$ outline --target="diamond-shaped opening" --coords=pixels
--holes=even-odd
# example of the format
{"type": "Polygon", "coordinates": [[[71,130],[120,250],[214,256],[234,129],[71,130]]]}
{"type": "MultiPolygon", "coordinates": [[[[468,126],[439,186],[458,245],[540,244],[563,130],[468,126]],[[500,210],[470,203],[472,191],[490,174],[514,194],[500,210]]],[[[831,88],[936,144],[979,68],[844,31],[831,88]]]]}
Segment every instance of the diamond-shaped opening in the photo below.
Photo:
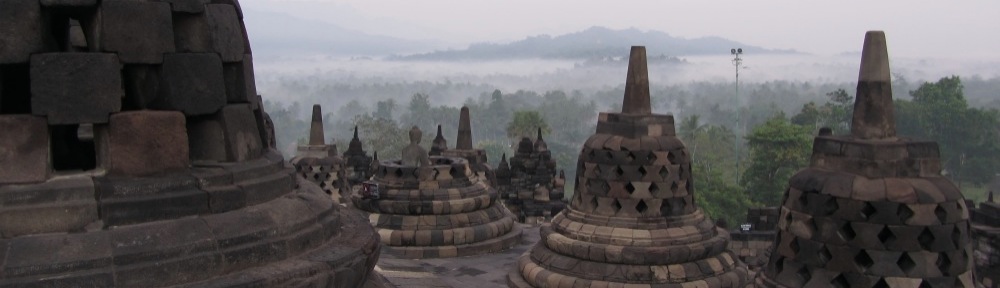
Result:
{"type": "Polygon", "coordinates": [[[824,202],[823,207],[823,213],[826,215],[832,215],[839,209],[839,205],[837,202],[836,198],[832,197],[830,197],[824,202]]]}
{"type": "Polygon", "coordinates": [[[838,275],[838,276],[831,280],[830,284],[834,287],[839,288],[848,288],[850,287],[849,283],[846,278],[846,277],[843,276],[843,274],[838,275]]]}
{"type": "Polygon", "coordinates": [[[403,174],[402,170],[400,169],[394,169],[394,175],[397,177],[401,177],[403,174]]]}
{"type": "Polygon", "coordinates": [[[312,178],[315,180],[319,180],[320,176],[319,174],[313,174],[312,178]]]}
{"type": "MultiPolygon", "coordinates": [[[[635,160],[635,156],[632,152],[628,152],[626,156],[626,157],[629,162],[633,162],[635,160]]],[[[629,151],[626,148],[622,147],[622,149],[625,151],[629,151]]]]}
{"type": "Polygon", "coordinates": [[[935,264],[942,273],[947,273],[947,271],[949,271],[951,267],[950,267],[952,263],[946,253],[938,253],[938,257],[935,264]]]}
{"type": "Polygon", "coordinates": [[[802,279],[802,283],[804,283],[808,282],[811,278],[811,274],[809,271],[808,266],[803,266],[798,270],[797,269],[796,274],[802,279]]]}
{"type": "Polygon", "coordinates": [[[677,163],[675,155],[673,152],[667,152],[667,159],[671,164],[675,164],[677,163]]]}
{"type": "Polygon", "coordinates": [[[678,182],[672,182],[670,187],[671,191],[675,193],[677,192],[679,187],[677,183],[678,182]]]}
{"type": "Polygon", "coordinates": [[[919,234],[917,239],[920,244],[924,249],[928,249],[928,251],[933,244],[935,238],[931,231],[930,232],[929,228],[924,228],[922,232],[919,234]]]}
{"type": "Polygon", "coordinates": [[[622,168],[620,166],[616,166],[614,172],[619,176],[623,176],[624,172],[622,168]]]}
{"type": "Polygon", "coordinates": [[[934,210],[935,215],[940,222],[942,223],[946,223],[947,215],[947,213],[945,209],[939,205],[934,210]]]}
{"type": "Polygon", "coordinates": [[[605,151],[605,156],[608,160],[612,160],[614,159],[614,155],[612,151],[608,150],[605,151]]]}
{"type": "Polygon", "coordinates": [[[630,182],[624,186],[627,192],[631,195],[635,190],[635,189],[634,185],[630,182]]]}
{"type": "Polygon", "coordinates": [[[324,172],[326,171],[326,167],[324,166],[320,166],[318,167],[320,172],[324,172]]]}
{"type": "Polygon", "coordinates": [[[784,261],[785,257],[783,256],[779,256],[776,260],[774,266],[775,264],[775,274],[778,274],[782,272],[783,270],[784,261]]]}
{"type": "Polygon", "coordinates": [[[641,175],[641,176],[645,177],[647,174],[647,170],[643,167],[645,166],[640,166],[638,170],[638,171],[641,175]]]}
{"type": "Polygon", "coordinates": [[[666,166],[662,166],[658,173],[661,178],[665,180],[669,175],[669,171],[666,166]]]}
{"type": "MultiPolygon", "coordinates": [[[[920,288],[932,288],[934,287],[929,281],[925,280],[921,282],[921,284],[917,287],[920,288]]],[[[953,286],[955,287],[960,287],[964,286],[960,283],[961,282],[955,281],[958,282],[958,285],[953,286]]]]}
{"type": "Polygon", "coordinates": [[[958,225],[954,225],[952,233],[951,238],[955,247],[961,247],[962,235],[961,231],[958,227],[958,225]]]}
{"type": "Polygon", "coordinates": [[[678,173],[680,179],[684,179],[687,178],[687,170],[684,165],[681,165],[678,170],[679,175],[678,173]]]}
{"type": "Polygon", "coordinates": [[[890,287],[884,279],[880,279],[872,288],[890,288],[890,287]]]}
{"type": "Polygon", "coordinates": [[[657,159],[654,152],[650,151],[647,155],[647,161],[649,161],[651,163],[656,161],[657,159]]]}
{"type": "Polygon", "coordinates": [[[622,206],[618,200],[617,199],[613,201],[614,208],[615,212],[617,212],[621,210],[622,206]]]}
{"type": "Polygon", "coordinates": [[[913,260],[908,254],[904,252],[896,262],[896,263],[905,273],[909,273],[916,267],[916,263],[913,260]]]}
{"type": "Polygon", "coordinates": [[[914,214],[913,210],[909,208],[909,206],[904,204],[900,204],[898,209],[897,211],[897,215],[900,219],[900,220],[904,222],[910,219],[914,214]]]}
{"type": "Polygon", "coordinates": [[[440,174],[440,170],[438,169],[433,169],[434,174],[432,178],[436,180],[440,174]]]}
{"type": "Polygon", "coordinates": [[[794,254],[798,254],[799,253],[801,248],[799,244],[799,238],[795,238],[789,243],[789,247],[794,254]]]}
{"type": "Polygon", "coordinates": [[[820,261],[824,263],[829,262],[832,258],[832,254],[826,246],[825,245],[820,249],[819,253],[819,257],[820,261]]]}
{"type": "Polygon", "coordinates": [[[590,203],[591,207],[596,208],[598,207],[599,203],[596,197],[591,197],[590,203]]]}
{"type": "Polygon", "coordinates": [[[604,192],[608,192],[611,191],[611,188],[608,182],[604,181],[602,181],[603,186],[603,190],[604,192]]]}
{"type": "Polygon", "coordinates": [[[874,263],[873,259],[870,257],[866,251],[862,250],[855,256],[854,261],[857,266],[863,271],[866,270],[871,267],[874,263]]]}
{"type": "Polygon", "coordinates": [[[808,195],[809,195],[816,192],[813,191],[802,191],[804,192],[799,194],[801,195],[797,199],[802,208],[803,207],[808,207],[808,195]]]}
{"type": "Polygon", "coordinates": [[[876,208],[873,207],[870,202],[865,202],[865,203],[864,207],[860,210],[861,215],[864,219],[868,219],[877,212],[876,208]]]}
{"type": "Polygon", "coordinates": [[[891,241],[895,241],[896,237],[892,231],[887,227],[889,226],[885,226],[878,234],[877,236],[879,240],[880,240],[882,244],[887,245],[891,241]]]}
{"type": "Polygon", "coordinates": [[[649,189],[650,193],[655,195],[659,190],[659,189],[655,182],[654,183],[650,183],[649,189]]]}
{"type": "Polygon", "coordinates": [[[590,159],[592,160],[596,157],[596,153],[595,150],[589,150],[591,151],[587,154],[590,159]]]}
{"type": "Polygon", "coordinates": [[[639,200],[638,203],[635,208],[640,213],[642,213],[649,209],[648,208],[647,204],[642,200],[639,200]]]}

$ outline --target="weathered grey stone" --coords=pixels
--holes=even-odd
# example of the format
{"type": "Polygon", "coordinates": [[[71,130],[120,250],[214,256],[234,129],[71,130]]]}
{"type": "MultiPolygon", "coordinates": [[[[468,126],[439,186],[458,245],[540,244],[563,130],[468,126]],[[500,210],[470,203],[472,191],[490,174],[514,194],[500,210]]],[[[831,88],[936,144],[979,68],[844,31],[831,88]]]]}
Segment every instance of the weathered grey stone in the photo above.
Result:
{"type": "Polygon", "coordinates": [[[632,46],[630,53],[629,64],[627,73],[625,93],[622,109],[622,114],[650,114],[651,112],[649,85],[645,47],[641,46],[632,46]]]}
{"type": "Polygon", "coordinates": [[[178,14],[188,13],[193,14],[202,14],[205,10],[205,6],[209,2],[205,0],[155,0],[158,1],[169,3],[173,12],[182,12],[184,13],[175,13],[175,17],[178,14]]]}
{"type": "Polygon", "coordinates": [[[121,73],[118,58],[115,54],[99,53],[50,53],[33,55],[31,59],[31,105],[33,114],[47,117],[48,123],[55,125],[64,124],[107,123],[109,114],[120,111],[123,95],[121,73]]]}
{"type": "Polygon", "coordinates": [[[190,116],[211,114],[216,112],[226,104],[226,96],[222,65],[217,55],[206,53],[179,53],[163,55],[162,79],[159,90],[160,94],[158,98],[150,104],[151,108],[169,110],[179,110],[190,116]]]}
{"type": "Polygon", "coordinates": [[[43,14],[39,1],[33,0],[9,0],[0,2],[0,64],[28,63],[30,55],[50,51],[54,48],[54,42],[51,38],[47,24],[48,18],[43,14]]]}
{"type": "Polygon", "coordinates": [[[0,137],[0,184],[40,182],[44,181],[49,177],[50,169],[49,133],[45,118],[27,115],[0,115],[0,131],[4,131],[4,137],[0,137]]]}
{"type": "Polygon", "coordinates": [[[222,125],[225,136],[228,160],[240,162],[245,161],[259,157],[263,151],[263,144],[257,127],[257,123],[251,110],[249,104],[234,104],[224,106],[217,116],[222,125]]]}
{"type": "Polygon", "coordinates": [[[117,53],[123,64],[158,64],[163,62],[163,54],[175,52],[175,47],[170,4],[159,2],[118,1],[108,1],[102,3],[99,11],[101,19],[99,47],[103,51],[117,53]]]}
{"type": "Polygon", "coordinates": [[[230,63],[224,63],[224,74],[226,86],[227,98],[228,103],[251,103],[253,109],[258,109],[260,105],[259,95],[256,94],[255,78],[253,69],[252,58],[250,54],[245,54],[242,62],[230,63]]]}
{"type": "Polygon", "coordinates": [[[178,112],[170,111],[131,111],[113,114],[106,129],[98,134],[100,150],[99,156],[102,164],[111,174],[130,175],[138,176],[155,174],[187,168],[190,164],[188,141],[184,115],[178,112]]]}
{"type": "Polygon", "coordinates": [[[890,78],[889,64],[885,34],[881,31],[870,31],[866,33],[862,54],[861,65],[851,128],[852,136],[861,139],[879,139],[895,137],[895,121],[890,78]]]}
{"type": "Polygon", "coordinates": [[[40,2],[43,7],[52,8],[68,8],[89,7],[93,7],[97,5],[97,0],[41,0],[40,2]]]}
{"type": "Polygon", "coordinates": [[[98,220],[96,201],[94,197],[95,191],[93,182],[89,176],[63,177],[52,179],[40,184],[26,185],[6,185],[0,186],[0,230],[5,238],[10,238],[23,235],[45,233],[57,233],[65,231],[81,231],[89,224],[98,220]]]}
{"type": "Polygon", "coordinates": [[[237,62],[242,61],[245,53],[243,42],[243,33],[240,20],[234,6],[225,4],[209,4],[205,6],[205,16],[208,22],[208,26],[211,31],[213,51],[219,54],[223,62],[237,62]]]}
{"type": "Polygon", "coordinates": [[[458,134],[456,142],[456,150],[472,150],[473,148],[472,139],[471,122],[470,118],[469,107],[463,106],[460,111],[460,117],[458,130],[458,134]]]}
{"type": "Polygon", "coordinates": [[[427,152],[419,144],[422,134],[418,127],[414,126],[410,129],[409,134],[410,143],[408,146],[404,147],[401,153],[402,157],[402,165],[407,166],[420,166],[418,167],[426,166],[431,164],[429,160],[427,152]]]}
{"type": "Polygon", "coordinates": [[[221,122],[215,117],[194,117],[189,119],[187,123],[189,151],[192,160],[209,160],[213,161],[224,162],[229,159],[226,139],[224,130],[221,122]]]}

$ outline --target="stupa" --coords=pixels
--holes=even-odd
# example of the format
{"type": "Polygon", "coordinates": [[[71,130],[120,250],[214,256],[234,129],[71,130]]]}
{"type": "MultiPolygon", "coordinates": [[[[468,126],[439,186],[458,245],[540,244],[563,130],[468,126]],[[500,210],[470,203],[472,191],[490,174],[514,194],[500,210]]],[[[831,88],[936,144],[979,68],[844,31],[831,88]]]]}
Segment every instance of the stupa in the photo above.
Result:
{"type": "MultiPolygon", "coordinates": [[[[972,210],[971,219],[972,223],[971,227],[973,244],[974,248],[973,256],[976,269],[976,281],[984,287],[1000,287],[1000,203],[995,202],[994,195],[994,191],[989,191],[987,200],[979,204],[978,209],[972,210]]],[[[996,181],[992,187],[996,188],[1000,188],[1000,181],[996,181]]]]}
{"type": "Polygon", "coordinates": [[[675,136],[673,115],[651,114],[645,47],[633,46],[631,50],[622,113],[600,113],[595,134],[586,141],[579,157],[574,194],[568,208],[556,215],[550,225],[540,226],[540,242],[519,258],[514,270],[508,276],[508,286],[515,287],[744,287],[749,281],[746,269],[727,248],[730,233],[718,227],[695,204],[690,157],[681,141],[675,136]]]}
{"type": "Polygon", "coordinates": [[[316,184],[337,203],[345,203],[351,192],[345,171],[345,161],[338,155],[336,145],[326,144],[324,136],[322,112],[320,105],[313,105],[309,139],[308,144],[299,146],[296,155],[290,162],[294,166],[297,173],[305,179],[316,184]]]}
{"type": "Polygon", "coordinates": [[[505,156],[496,170],[496,188],[500,192],[506,206],[518,217],[520,222],[529,223],[539,223],[548,221],[566,206],[563,199],[564,193],[565,178],[562,172],[557,173],[556,161],[552,157],[547,145],[542,136],[541,128],[539,128],[534,142],[527,137],[523,137],[519,143],[516,153],[510,159],[509,166],[505,156]]]}
{"type": "Polygon", "coordinates": [[[300,178],[271,145],[264,112],[255,90],[251,52],[238,1],[0,1],[0,178],[0,287],[151,287],[318,286],[359,287],[377,261],[379,237],[359,213],[340,209],[316,186],[300,178]]]}
{"type": "Polygon", "coordinates": [[[410,133],[410,145],[403,149],[401,160],[381,161],[373,178],[378,187],[380,197],[376,199],[357,196],[352,197],[356,207],[371,213],[369,220],[376,228],[388,253],[408,258],[428,258],[464,256],[499,251],[513,246],[521,239],[521,230],[508,210],[498,203],[496,191],[488,185],[481,176],[474,172],[466,159],[458,157],[428,156],[426,150],[419,146],[421,132],[414,126],[410,133]]]}
{"type": "Polygon", "coordinates": [[[348,149],[342,155],[346,165],[345,173],[349,184],[352,189],[361,183],[370,179],[372,175],[372,165],[374,165],[372,158],[364,151],[363,146],[358,133],[358,128],[356,125],[354,128],[353,136],[348,145],[348,149]]]}
{"type": "Polygon", "coordinates": [[[463,106],[460,111],[460,115],[457,138],[455,148],[438,151],[440,147],[439,145],[443,144],[448,147],[443,137],[434,139],[432,151],[439,152],[441,156],[452,157],[460,157],[466,159],[471,169],[482,177],[487,180],[490,185],[495,185],[494,171],[487,163],[487,156],[485,150],[481,149],[475,149],[473,146],[471,122],[469,107],[463,106]]]}
{"type": "Polygon", "coordinates": [[[897,137],[890,79],[889,61],[885,37],[883,31],[868,31],[865,36],[850,136],[819,135],[815,138],[810,167],[799,171],[790,179],[780,212],[777,237],[768,263],[755,281],[765,287],[974,287],[972,248],[970,241],[969,212],[960,190],[942,174],[939,152],[937,143],[897,137]]]}

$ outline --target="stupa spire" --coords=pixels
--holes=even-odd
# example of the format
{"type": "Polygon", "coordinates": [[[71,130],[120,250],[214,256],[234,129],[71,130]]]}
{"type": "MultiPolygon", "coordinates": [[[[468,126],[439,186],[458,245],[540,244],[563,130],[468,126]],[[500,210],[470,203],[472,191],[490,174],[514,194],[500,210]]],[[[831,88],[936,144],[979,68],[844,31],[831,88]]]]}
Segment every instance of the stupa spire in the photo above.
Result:
{"type": "Polygon", "coordinates": [[[880,139],[895,139],[896,134],[888,55],[885,35],[883,31],[868,31],[865,36],[858,81],[851,128],[851,133],[854,138],[875,140],[880,139]]]}
{"type": "Polygon", "coordinates": [[[310,132],[309,145],[320,146],[325,144],[325,143],[322,114],[320,105],[316,104],[312,106],[312,112],[310,132]]]}
{"type": "Polygon", "coordinates": [[[622,114],[651,114],[649,84],[647,64],[646,51],[644,46],[632,46],[628,65],[627,76],[622,109],[622,114]]]}
{"type": "Polygon", "coordinates": [[[468,106],[463,106],[460,111],[460,117],[458,131],[458,136],[456,142],[456,150],[473,150],[472,141],[472,136],[470,114],[468,106]]]}

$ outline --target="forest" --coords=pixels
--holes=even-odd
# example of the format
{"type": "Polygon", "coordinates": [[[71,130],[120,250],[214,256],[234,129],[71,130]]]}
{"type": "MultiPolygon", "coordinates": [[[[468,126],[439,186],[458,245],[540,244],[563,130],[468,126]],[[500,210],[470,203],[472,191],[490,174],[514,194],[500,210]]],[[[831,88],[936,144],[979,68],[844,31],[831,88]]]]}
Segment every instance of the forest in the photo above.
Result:
{"type": "MultiPolygon", "coordinates": [[[[598,112],[620,110],[624,85],[600,89],[533,91],[527,90],[503,91],[490,85],[446,81],[434,82],[423,81],[349,85],[345,84],[308,84],[298,81],[277,81],[280,90],[300,93],[304,102],[265,101],[265,106],[275,124],[279,147],[287,157],[294,155],[295,146],[304,143],[308,134],[308,111],[313,103],[347,103],[323,106],[326,136],[343,151],[356,126],[367,153],[377,152],[380,159],[394,159],[407,143],[406,130],[415,125],[425,132],[422,145],[428,148],[438,124],[450,146],[455,144],[460,106],[468,106],[471,112],[474,144],[488,153],[489,162],[495,165],[503,154],[512,155],[512,146],[522,137],[534,138],[537,129],[541,129],[558,165],[568,175],[574,175],[580,146],[594,132],[598,112]],[[474,95],[459,103],[435,103],[436,94],[459,94],[474,95]],[[335,95],[378,95],[379,96],[339,98],[335,95]]],[[[744,223],[746,208],[777,205],[791,175],[809,165],[813,137],[820,127],[830,127],[836,135],[848,133],[853,105],[854,83],[811,83],[807,81],[772,81],[741,84],[738,98],[732,82],[693,81],[685,83],[650,86],[654,113],[674,115],[678,137],[684,141],[692,158],[698,204],[712,216],[730,223],[744,223]]],[[[950,76],[934,81],[910,81],[896,73],[893,80],[897,130],[904,137],[937,141],[941,149],[944,174],[962,188],[968,198],[982,202],[986,187],[1000,170],[1000,79],[950,76]]],[[[567,198],[572,196],[574,182],[567,182],[567,198]]]]}

